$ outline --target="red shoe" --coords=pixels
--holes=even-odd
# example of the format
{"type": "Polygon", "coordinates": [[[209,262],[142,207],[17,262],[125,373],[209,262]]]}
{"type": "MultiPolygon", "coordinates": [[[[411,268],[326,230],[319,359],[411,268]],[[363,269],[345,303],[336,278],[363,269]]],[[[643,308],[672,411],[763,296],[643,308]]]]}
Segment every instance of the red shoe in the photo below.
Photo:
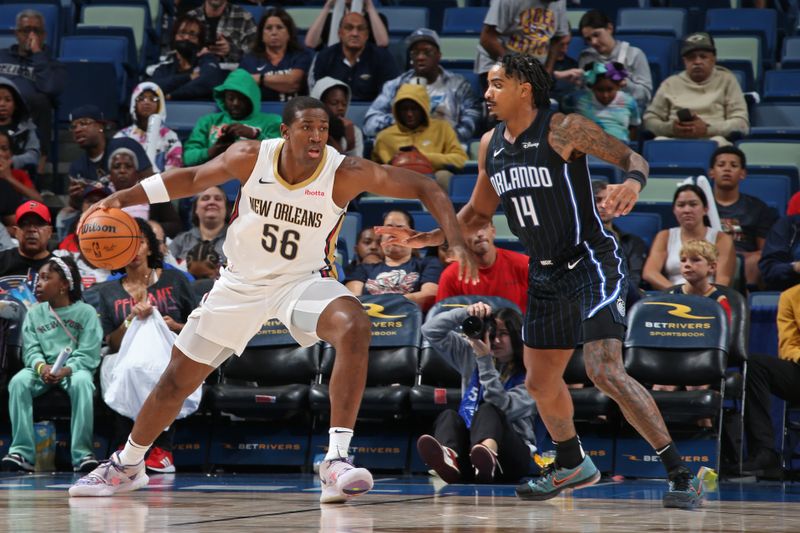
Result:
{"type": "Polygon", "coordinates": [[[174,473],[176,470],[173,461],[173,457],[172,453],[161,448],[157,447],[153,447],[150,452],[145,462],[145,465],[148,470],[160,473],[174,473]]]}

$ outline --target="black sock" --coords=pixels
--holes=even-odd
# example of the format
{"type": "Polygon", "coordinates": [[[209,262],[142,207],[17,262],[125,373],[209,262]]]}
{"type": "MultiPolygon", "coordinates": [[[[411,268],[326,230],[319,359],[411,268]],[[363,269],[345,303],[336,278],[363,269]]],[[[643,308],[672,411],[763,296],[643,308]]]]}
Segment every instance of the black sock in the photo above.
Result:
{"type": "Polygon", "coordinates": [[[572,438],[562,442],[554,442],[556,450],[556,461],[559,467],[571,469],[577,467],[583,460],[585,456],[581,447],[578,436],[577,435],[572,438]]]}
{"type": "Polygon", "coordinates": [[[668,474],[670,474],[681,466],[685,466],[674,442],[671,442],[661,449],[656,449],[655,451],[659,456],[668,474]]]}

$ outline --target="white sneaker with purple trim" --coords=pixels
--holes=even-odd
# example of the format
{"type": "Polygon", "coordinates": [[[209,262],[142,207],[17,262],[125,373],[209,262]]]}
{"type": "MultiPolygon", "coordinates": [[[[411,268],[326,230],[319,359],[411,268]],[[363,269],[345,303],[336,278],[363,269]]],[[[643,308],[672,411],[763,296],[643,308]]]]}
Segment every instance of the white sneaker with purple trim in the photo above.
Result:
{"type": "Polygon", "coordinates": [[[119,452],[115,452],[108,460],[104,461],[90,473],[81,478],[70,487],[69,496],[105,497],[112,496],[117,493],[133,491],[148,485],[149,479],[145,471],[144,460],[135,465],[122,465],[120,459],[119,452]]]}

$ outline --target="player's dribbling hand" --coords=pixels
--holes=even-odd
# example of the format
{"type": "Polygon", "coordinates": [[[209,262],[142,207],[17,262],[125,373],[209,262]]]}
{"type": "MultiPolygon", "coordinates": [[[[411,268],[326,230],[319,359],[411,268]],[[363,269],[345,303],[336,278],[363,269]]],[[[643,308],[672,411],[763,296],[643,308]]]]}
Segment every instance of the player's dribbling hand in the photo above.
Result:
{"type": "Polygon", "coordinates": [[[614,217],[626,215],[633,209],[638,198],[640,188],[640,184],[632,179],[628,179],[624,183],[611,185],[607,186],[608,195],[601,205],[606,212],[612,213],[614,217]]]}
{"type": "Polygon", "coordinates": [[[121,208],[122,204],[118,198],[118,193],[114,193],[105,198],[104,198],[88,207],[81,215],[78,226],[78,228],[82,227],[84,220],[92,213],[100,209],[106,210],[112,208],[121,208]]]}

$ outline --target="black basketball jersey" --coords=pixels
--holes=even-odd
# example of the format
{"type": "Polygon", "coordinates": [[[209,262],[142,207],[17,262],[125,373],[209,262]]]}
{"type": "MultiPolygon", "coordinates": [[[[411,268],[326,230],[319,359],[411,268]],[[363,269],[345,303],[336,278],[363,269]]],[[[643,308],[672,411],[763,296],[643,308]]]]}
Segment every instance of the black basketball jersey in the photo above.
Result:
{"type": "Polygon", "coordinates": [[[549,125],[552,114],[549,110],[539,110],[533,123],[511,144],[504,137],[505,123],[501,122],[495,127],[486,155],[486,172],[494,189],[499,196],[511,230],[520,240],[532,261],[548,266],[586,252],[592,253],[615,248],[613,238],[604,230],[596,210],[586,156],[582,156],[568,163],[548,144],[549,125]]]}

